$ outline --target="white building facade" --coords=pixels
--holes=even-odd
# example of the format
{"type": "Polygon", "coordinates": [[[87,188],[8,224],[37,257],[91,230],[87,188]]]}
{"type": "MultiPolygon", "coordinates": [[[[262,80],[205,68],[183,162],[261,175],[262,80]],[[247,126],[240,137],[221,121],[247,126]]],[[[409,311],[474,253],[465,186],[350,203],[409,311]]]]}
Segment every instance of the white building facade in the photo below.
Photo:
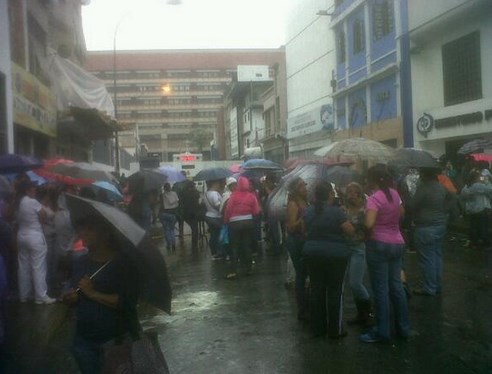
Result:
{"type": "Polygon", "coordinates": [[[288,112],[286,137],[289,145],[289,157],[295,157],[310,158],[315,150],[330,143],[333,137],[334,130],[332,88],[332,75],[335,69],[335,53],[333,34],[329,27],[329,17],[318,15],[319,11],[329,11],[333,9],[333,0],[315,0],[309,1],[295,0],[291,10],[288,23],[286,49],[287,102],[288,112]]]}
{"type": "Polygon", "coordinates": [[[444,154],[452,158],[461,145],[470,140],[478,138],[492,139],[492,54],[492,2],[488,0],[413,0],[408,2],[409,12],[409,32],[411,45],[412,92],[415,147],[432,151],[437,154],[444,154]]]}
{"type": "Polygon", "coordinates": [[[3,35],[0,39],[0,154],[14,152],[13,121],[13,113],[12,109],[13,105],[12,90],[12,80],[10,46],[10,36],[8,15],[9,13],[7,0],[0,0],[0,35],[3,35]]]}

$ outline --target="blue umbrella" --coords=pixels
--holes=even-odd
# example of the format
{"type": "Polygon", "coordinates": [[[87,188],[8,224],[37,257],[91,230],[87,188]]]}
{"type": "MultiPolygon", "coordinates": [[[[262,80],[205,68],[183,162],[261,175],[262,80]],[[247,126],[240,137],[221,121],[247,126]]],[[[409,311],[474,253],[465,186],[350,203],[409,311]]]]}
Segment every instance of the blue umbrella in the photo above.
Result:
{"type": "Polygon", "coordinates": [[[40,176],[34,172],[32,171],[27,171],[26,174],[29,177],[30,181],[35,183],[40,186],[41,185],[45,184],[48,182],[44,177],[40,176]]]}
{"type": "Polygon", "coordinates": [[[174,167],[169,165],[163,165],[157,169],[158,172],[165,175],[167,178],[167,182],[172,184],[173,183],[181,182],[187,180],[186,176],[183,175],[181,171],[174,167]]]}
{"type": "Polygon", "coordinates": [[[207,181],[224,179],[230,176],[232,176],[233,173],[229,170],[225,168],[221,167],[213,167],[215,168],[210,168],[204,169],[197,173],[197,174],[194,178],[195,181],[207,181]]]}
{"type": "Polygon", "coordinates": [[[0,156],[0,174],[7,174],[24,172],[26,171],[43,167],[43,161],[38,159],[34,157],[15,154],[5,154],[0,156]]]}
{"type": "Polygon", "coordinates": [[[282,170],[283,168],[278,164],[272,161],[264,159],[250,159],[242,164],[241,167],[242,169],[247,170],[257,169],[258,170],[282,170]]]}
{"type": "Polygon", "coordinates": [[[94,186],[96,190],[97,189],[101,189],[105,191],[109,199],[113,201],[121,201],[123,200],[123,196],[120,192],[115,185],[106,181],[97,181],[91,184],[94,186]]]}

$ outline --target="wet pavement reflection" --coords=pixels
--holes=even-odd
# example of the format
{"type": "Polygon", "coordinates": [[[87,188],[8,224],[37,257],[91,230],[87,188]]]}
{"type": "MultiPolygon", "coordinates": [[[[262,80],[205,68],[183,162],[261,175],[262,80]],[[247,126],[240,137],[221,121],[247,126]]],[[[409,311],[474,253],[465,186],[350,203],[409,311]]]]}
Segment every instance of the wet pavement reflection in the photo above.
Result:
{"type": "MultiPolygon", "coordinates": [[[[257,259],[252,276],[241,274],[234,280],[223,279],[228,270],[227,263],[212,260],[205,248],[194,254],[189,251],[189,235],[173,254],[166,254],[174,291],[172,316],[161,313],[148,306],[139,307],[143,329],[157,329],[160,334],[159,339],[172,373],[332,373],[492,373],[492,267],[492,253],[479,252],[464,248],[460,237],[448,238],[444,253],[444,290],[440,297],[413,296],[409,304],[413,335],[408,341],[393,340],[390,344],[364,344],[357,340],[363,328],[347,327],[348,336],[340,341],[312,337],[307,324],[297,321],[293,291],[284,287],[286,276],[286,256],[272,257],[265,255],[257,259]]],[[[42,305],[10,303],[9,308],[9,338],[6,373],[77,373],[77,368],[69,352],[73,323],[73,312],[62,304],[42,305]]],[[[409,283],[415,287],[418,281],[417,254],[408,253],[405,259],[409,283]]],[[[345,289],[345,317],[356,314],[350,291],[345,289]]]]}

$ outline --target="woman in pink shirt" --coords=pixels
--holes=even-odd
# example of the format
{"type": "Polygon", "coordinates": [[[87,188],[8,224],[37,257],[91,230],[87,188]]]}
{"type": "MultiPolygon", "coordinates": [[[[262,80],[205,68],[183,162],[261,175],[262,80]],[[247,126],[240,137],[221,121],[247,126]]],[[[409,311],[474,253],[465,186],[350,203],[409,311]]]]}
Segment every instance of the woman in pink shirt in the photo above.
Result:
{"type": "Polygon", "coordinates": [[[386,342],[390,340],[390,304],[394,309],[396,332],[399,337],[407,338],[410,330],[407,301],[400,276],[402,268],[402,258],[405,246],[404,240],[401,234],[399,224],[403,211],[400,197],[395,189],[391,187],[393,181],[385,165],[376,165],[368,170],[368,183],[373,192],[366,201],[366,217],[365,226],[370,232],[370,238],[366,244],[366,257],[376,309],[376,326],[359,337],[361,341],[369,343],[386,342]]]}
{"type": "Polygon", "coordinates": [[[256,195],[252,190],[248,179],[244,177],[240,177],[237,184],[237,188],[231,195],[226,206],[224,214],[224,222],[228,225],[231,244],[231,271],[227,276],[228,280],[236,277],[238,255],[241,259],[241,264],[246,267],[246,274],[251,274],[253,241],[255,235],[254,216],[260,215],[260,207],[256,195]]]}

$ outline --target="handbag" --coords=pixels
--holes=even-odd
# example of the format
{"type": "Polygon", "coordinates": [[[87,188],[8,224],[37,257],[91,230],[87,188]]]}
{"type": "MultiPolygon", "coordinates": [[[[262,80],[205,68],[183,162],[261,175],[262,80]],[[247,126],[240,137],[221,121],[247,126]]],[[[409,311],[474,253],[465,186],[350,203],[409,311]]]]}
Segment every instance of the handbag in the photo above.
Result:
{"type": "Polygon", "coordinates": [[[103,346],[104,354],[104,363],[102,373],[107,374],[169,374],[170,372],[166,361],[159,344],[158,337],[156,332],[142,332],[138,338],[134,340],[128,336],[121,341],[117,340],[113,340],[107,343],[103,346]]]}

